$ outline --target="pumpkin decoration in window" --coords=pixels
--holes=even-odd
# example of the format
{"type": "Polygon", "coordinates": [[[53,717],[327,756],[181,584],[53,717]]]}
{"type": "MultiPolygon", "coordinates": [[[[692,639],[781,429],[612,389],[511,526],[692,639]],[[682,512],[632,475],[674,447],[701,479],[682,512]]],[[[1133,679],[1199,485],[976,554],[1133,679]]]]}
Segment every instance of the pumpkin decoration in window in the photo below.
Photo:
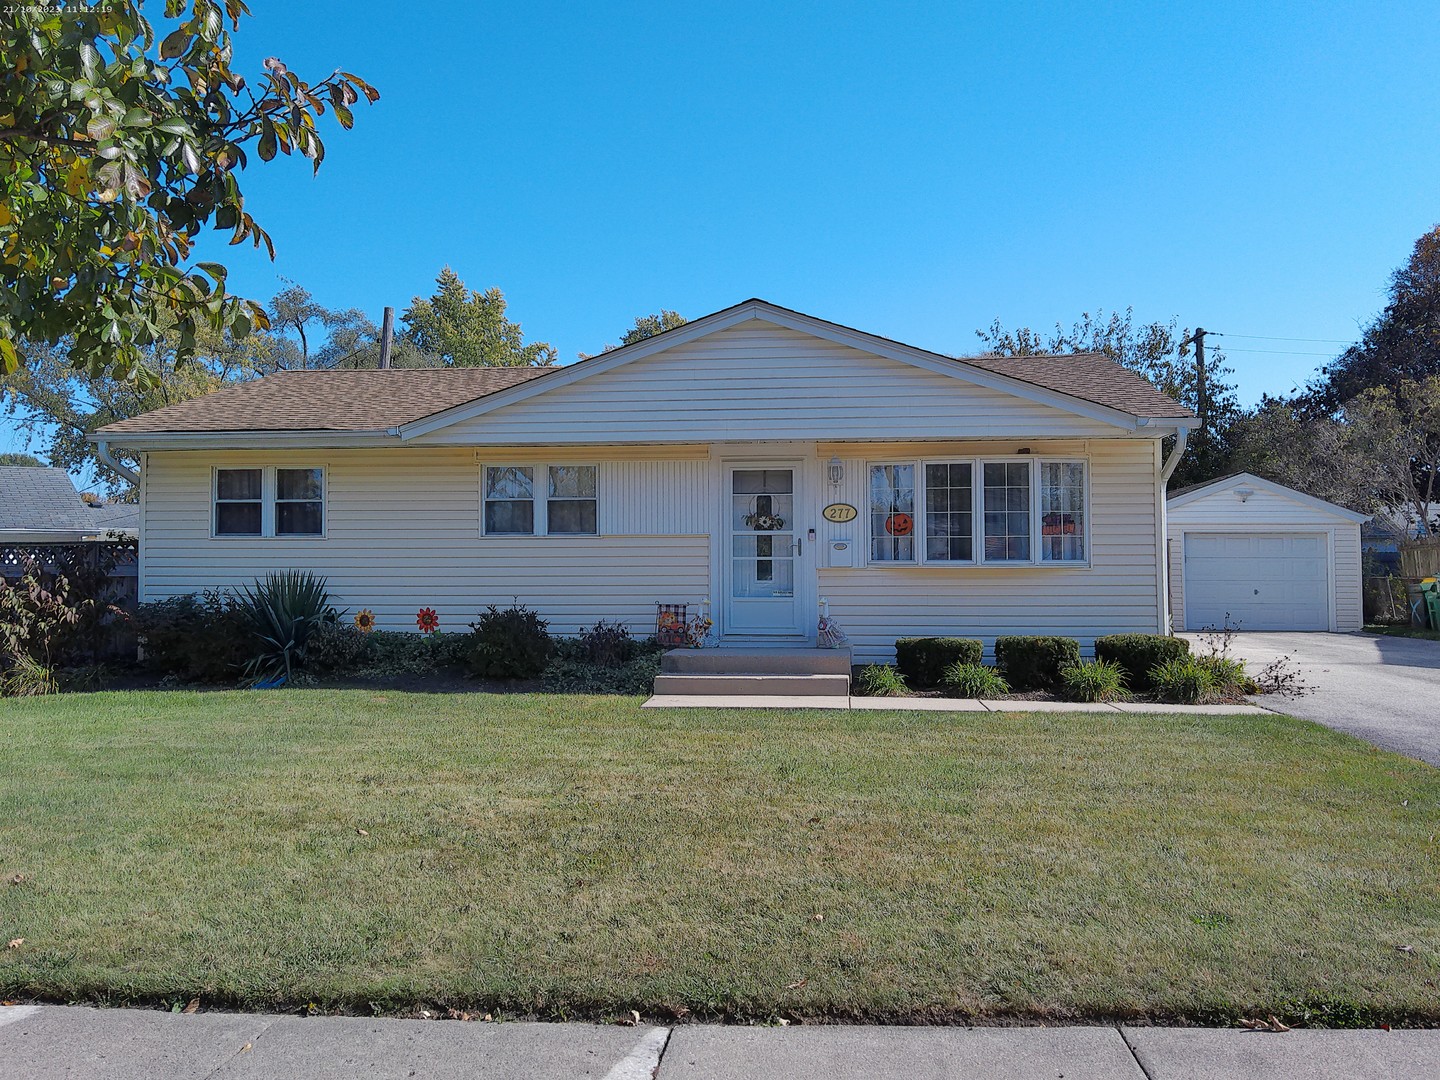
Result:
{"type": "Polygon", "coordinates": [[[907,537],[912,535],[914,527],[913,517],[910,513],[897,512],[888,515],[885,521],[885,529],[889,535],[899,537],[907,537]]]}

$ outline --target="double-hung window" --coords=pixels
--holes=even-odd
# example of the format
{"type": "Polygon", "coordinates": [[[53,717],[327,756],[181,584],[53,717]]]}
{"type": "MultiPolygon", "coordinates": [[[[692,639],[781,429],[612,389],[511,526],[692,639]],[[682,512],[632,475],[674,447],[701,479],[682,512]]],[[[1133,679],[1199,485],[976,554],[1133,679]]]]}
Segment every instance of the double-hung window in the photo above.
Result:
{"type": "Polygon", "coordinates": [[[875,564],[948,565],[1084,564],[1089,557],[1087,464],[1083,460],[1013,458],[873,463],[868,468],[870,495],[870,563],[875,564]]]}
{"type": "Polygon", "coordinates": [[[598,522],[597,467],[593,465],[511,465],[485,467],[483,481],[483,533],[488,536],[562,535],[567,536],[596,535],[598,522]]]}
{"type": "Polygon", "coordinates": [[[325,470],[320,467],[267,467],[219,468],[214,470],[213,489],[212,534],[217,537],[320,537],[324,536],[325,470]]]}

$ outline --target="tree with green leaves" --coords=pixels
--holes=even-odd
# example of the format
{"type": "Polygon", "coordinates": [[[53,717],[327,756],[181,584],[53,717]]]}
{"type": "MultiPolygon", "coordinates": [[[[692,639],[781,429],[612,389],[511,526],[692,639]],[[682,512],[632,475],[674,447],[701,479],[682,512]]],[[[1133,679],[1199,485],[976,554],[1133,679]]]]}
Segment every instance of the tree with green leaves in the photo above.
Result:
{"type": "Polygon", "coordinates": [[[339,70],[317,82],[303,81],[274,56],[253,85],[232,69],[234,32],[248,11],[242,0],[165,0],[166,31],[161,39],[135,0],[110,0],[91,6],[15,5],[0,24],[0,372],[15,371],[32,348],[54,347],[67,338],[66,358],[94,375],[107,371],[122,379],[142,370],[146,350],[162,343],[182,364],[195,350],[202,329],[239,336],[268,323],[262,306],[226,293],[226,267],[217,261],[190,262],[197,237],[206,226],[229,232],[231,245],[248,241],[274,255],[271,239],[246,209],[239,178],[252,153],[262,161],[298,152],[318,169],[326,152],[316,122],[328,109],[343,128],[352,127],[357,100],[377,101],[378,93],[358,76],[339,70]]]}
{"type": "MultiPolygon", "coordinates": [[[[628,346],[655,336],[666,331],[686,325],[689,320],[675,311],[663,308],[659,313],[644,315],[636,318],[631,328],[622,334],[619,345],[607,343],[602,348],[602,353],[607,353],[622,347],[628,346]]],[[[581,352],[577,355],[583,360],[595,355],[581,352]]]]}
{"type": "MultiPolygon", "coordinates": [[[[1200,415],[1200,389],[1196,365],[1181,349],[1180,342],[1190,335],[1188,330],[1180,331],[1177,319],[1135,325],[1131,307],[1123,311],[1084,313],[1068,330],[1058,323],[1048,336],[1025,327],[1007,331],[997,318],[988,329],[975,331],[988,352],[999,355],[1036,355],[1088,352],[1101,353],[1151,382],[1156,388],[1200,415]]],[[[1227,430],[1240,412],[1232,372],[1220,350],[1212,350],[1207,359],[1205,425],[1192,435],[1171,483],[1177,487],[1209,480],[1225,471],[1227,459],[1227,430]]]]}
{"type": "Polygon", "coordinates": [[[424,354],[433,355],[445,366],[547,366],[555,363],[557,354],[553,346],[543,342],[525,343],[521,325],[507,318],[507,302],[498,287],[482,292],[471,290],[448,265],[437,275],[435,292],[428,298],[415,297],[402,317],[405,327],[404,340],[424,354]]]}
{"type": "Polygon", "coordinates": [[[1440,224],[1417,239],[1409,260],[1392,274],[1385,309],[1364,329],[1361,340],[1323,369],[1302,397],[1302,403],[1312,410],[1333,414],[1347,401],[1372,388],[1393,388],[1404,380],[1421,380],[1440,373],[1440,224]]]}
{"type": "Polygon", "coordinates": [[[45,467],[45,463],[32,454],[8,452],[0,454],[0,466],[19,467],[45,467]]]}

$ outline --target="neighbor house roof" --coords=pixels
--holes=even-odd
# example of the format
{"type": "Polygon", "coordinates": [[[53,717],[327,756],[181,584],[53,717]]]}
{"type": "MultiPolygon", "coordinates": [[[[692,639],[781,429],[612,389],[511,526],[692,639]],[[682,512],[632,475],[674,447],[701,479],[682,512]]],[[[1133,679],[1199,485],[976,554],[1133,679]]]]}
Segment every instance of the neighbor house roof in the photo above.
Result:
{"type": "Polygon", "coordinates": [[[1241,471],[1228,474],[1167,493],[1167,505],[1172,508],[1178,508],[1226,491],[1244,487],[1254,488],[1329,513],[1338,518],[1357,523],[1369,520],[1370,515],[1357,512],[1248,472],[1241,471]]]}
{"type": "Polygon", "coordinates": [[[0,534],[31,533],[71,533],[79,535],[99,535],[111,530],[133,531],[138,528],[138,505],[124,503],[88,505],[81,499],[65,469],[46,467],[0,466],[0,534]]]}
{"type": "Polygon", "coordinates": [[[103,435],[168,432],[201,433],[240,431],[307,431],[364,432],[388,429],[483,397],[545,373],[549,369],[533,367],[468,367],[423,369],[316,370],[279,372],[104,426],[96,432],[103,435]]]}
{"type": "MultiPolygon", "coordinates": [[[[1142,422],[1194,420],[1194,415],[1130,370],[1099,353],[1007,357],[992,355],[956,359],[753,299],[644,340],[564,367],[451,368],[281,372],[102,427],[95,436],[215,434],[238,432],[292,432],[377,433],[427,421],[424,428],[449,423],[451,412],[501,405],[515,395],[486,399],[522,384],[552,376],[555,385],[564,385],[638,358],[734,324],[737,317],[767,318],[864,350],[867,346],[909,362],[949,369],[963,379],[968,369],[981,381],[997,375],[1018,388],[1027,386],[1104,408],[1142,422]]],[[[532,388],[538,394],[549,388],[549,380],[532,388]]]]}

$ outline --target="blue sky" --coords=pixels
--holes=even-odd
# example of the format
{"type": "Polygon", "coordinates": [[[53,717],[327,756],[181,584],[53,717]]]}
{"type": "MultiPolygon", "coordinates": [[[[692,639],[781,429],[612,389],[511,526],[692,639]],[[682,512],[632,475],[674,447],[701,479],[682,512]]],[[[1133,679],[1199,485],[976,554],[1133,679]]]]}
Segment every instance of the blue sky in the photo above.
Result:
{"type": "Polygon", "coordinates": [[[289,277],[330,305],[402,309],[448,263],[473,287],[500,286],[528,336],[553,342],[566,362],[616,339],[637,315],[669,306],[693,318],[752,295],[941,352],[966,353],[993,318],[1042,328],[1101,306],[1223,331],[1245,402],[1293,387],[1346,340],[1382,305],[1385,280],[1419,235],[1440,220],[1437,82],[1430,52],[1440,8],[1433,4],[799,4],[424,4],[255,1],[237,40],[240,71],[250,73],[271,53],[308,78],[340,66],[363,75],[383,93],[349,134],[328,128],[328,157],[317,178],[300,159],[253,166],[244,177],[249,208],[276,238],[276,263],[247,248],[228,248],[232,289],[265,300],[289,277]]]}

